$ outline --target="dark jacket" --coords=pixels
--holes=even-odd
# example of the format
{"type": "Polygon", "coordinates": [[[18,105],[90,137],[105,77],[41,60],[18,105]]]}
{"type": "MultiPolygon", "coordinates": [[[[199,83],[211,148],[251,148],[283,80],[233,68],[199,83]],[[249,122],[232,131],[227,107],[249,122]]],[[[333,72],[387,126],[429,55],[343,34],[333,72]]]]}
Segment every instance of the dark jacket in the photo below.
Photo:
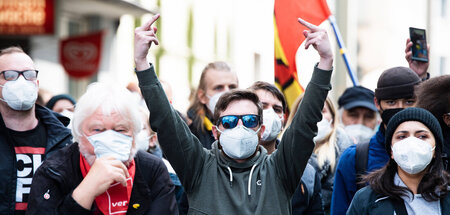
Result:
{"type": "Polygon", "coordinates": [[[302,176],[301,181],[296,190],[292,198],[292,215],[324,215],[324,210],[322,205],[321,186],[318,173],[316,171],[309,163],[305,169],[302,176]]]}
{"type": "Polygon", "coordinates": [[[443,162],[445,170],[449,173],[450,173],[450,127],[442,127],[443,134],[444,138],[443,149],[443,162]]]}
{"type": "MultiPolygon", "coordinates": [[[[91,210],[87,210],[80,206],[72,197],[73,190],[80,184],[83,179],[80,167],[80,155],[78,142],[64,148],[43,163],[36,173],[33,182],[29,200],[27,214],[93,214],[95,207],[91,210]],[[43,196],[46,192],[51,196],[47,200],[43,196]]],[[[175,188],[171,181],[167,170],[162,160],[157,157],[145,152],[138,151],[135,157],[136,171],[133,183],[133,186],[127,214],[168,214],[178,214],[174,192],[175,188]]]]}
{"type": "MultiPolygon", "coordinates": [[[[335,175],[334,188],[332,196],[331,210],[331,214],[336,215],[341,215],[345,214],[357,190],[356,181],[355,159],[356,149],[356,145],[351,146],[342,154],[337,167],[335,175]]],[[[385,148],[385,137],[383,129],[379,129],[375,135],[371,139],[369,145],[369,150],[367,168],[366,168],[369,173],[382,167],[388,162],[389,158],[385,148]]]]}
{"type": "Polygon", "coordinates": [[[199,129],[195,126],[200,123],[199,121],[199,117],[195,116],[196,112],[192,109],[189,109],[187,113],[188,118],[192,119],[191,125],[190,123],[189,128],[194,135],[198,138],[203,147],[207,149],[211,149],[211,146],[215,139],[213,135],[211,130],[207,130],[209,129],[205,127],[207,126],[202,125],[202,129],[199,129]]]}
{"type": "MultiPolygon", "coordinates": [[[[0,114],[0,214],[5,215],[10,214],[14,214],[17,182],[17,160],[15,151],[2,116],[0,114]]],[[[56,151],[66,145],[71,143],[72,139],[71,133],[56,116],[56,114],[47,108],[37,105],[35,105],[35,110],[36,116],[45,127],[47,134],[47,143],[44,157],[47,158],[53,154],[56,151]]]]}
{"type": "MultiPolygon", "coordinates": [[[[394,213],[394,207],[389,197],[382,196],[374,192],[370,186],[366,186],[358,191],[355,195],[353,200],[346,214],[349,215],[367,215],[371,214],[376,215],[389,215],[394,213]]],[[[450,195],[446,195],[446,197],[440,200],[441,212],[442,215],[446,215],[450,214],[450,195]]]]}
{"type": "Polygon", "coordinates": [[[277,150],[269,156],[264,148],[260,145],[255,156],[243,163],[238,163],[224,156],[218,146],[218,142],[214,143],[211,150],[206,150],[172,108],[151,65],[149,70],[137,72],[138,79],[142,94],[153,117],[149,119],[153,130],[157,132],[160,145],[168,159],[181,181],[189,199],[189,214],[291,214],[290,200],[299,183],[302,174],[314,147],[313,139],[317,131],[317,124],[322,118],[321,110],[330,87],[331,71],[320,70],[316,67],[309,84],[305,91],[304,100],[291,125],[286,131],[277,150]]]}

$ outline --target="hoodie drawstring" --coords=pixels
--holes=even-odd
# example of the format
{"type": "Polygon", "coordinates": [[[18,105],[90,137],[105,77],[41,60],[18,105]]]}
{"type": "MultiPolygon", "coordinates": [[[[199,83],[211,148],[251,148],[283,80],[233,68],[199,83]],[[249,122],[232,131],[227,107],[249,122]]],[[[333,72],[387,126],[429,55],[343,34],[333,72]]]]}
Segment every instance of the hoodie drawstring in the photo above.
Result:
{"type": "Polygon", "coordinates": [[[231,169],[228,165],[227,168],[229,172],[230,176],[230,186],[232,187],[233,178],[231,169]]]}
{"type": "Polygon", "coordinates": [[[255,163],[252,167],[250,173],[248,183],[248,196],[251,196],[251,185],[252,175],[255,168],[257,164],[255,163]]]}

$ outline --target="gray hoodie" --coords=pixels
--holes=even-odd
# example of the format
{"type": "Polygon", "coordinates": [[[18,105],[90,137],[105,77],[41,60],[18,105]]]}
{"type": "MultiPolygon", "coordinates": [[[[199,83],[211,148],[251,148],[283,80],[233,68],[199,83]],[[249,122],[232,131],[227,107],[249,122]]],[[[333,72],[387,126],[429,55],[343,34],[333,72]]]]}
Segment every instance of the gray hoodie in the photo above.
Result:
{"type": "Polygon", "coordinates": [[[137,72],[141,90],[151,114],[150,123],[153,130],[157,132],[160,146],[182,182],[189,200],[189,214],[291,214],[291,198],[297,186],[314,147],[313,138],[318,130],[316,125],[322,118],[321,112],[328,92],[331,88],[330,81],[332,71],[326,71],[315,68],[312,78],[305,91],[305,95],[299,109],[303,111],[297,112],[291,125],[286,131],[277,151],[270,156],[261,145],[256,155],[243,163],[238,163],[224,156],[218,146],[218,142],[214,142],[211,150],[204,149],[199,141],[190,131],[188,127],[171,106],[167,99],[154,71],[153,65],[148,70],[137,72]]]}

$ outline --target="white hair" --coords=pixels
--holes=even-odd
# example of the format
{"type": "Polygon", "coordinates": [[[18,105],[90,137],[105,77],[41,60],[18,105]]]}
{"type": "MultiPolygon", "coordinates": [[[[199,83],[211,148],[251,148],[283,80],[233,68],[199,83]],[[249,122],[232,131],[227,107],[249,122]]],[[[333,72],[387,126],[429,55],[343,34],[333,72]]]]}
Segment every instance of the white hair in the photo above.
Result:
{"type": "Polygon", "coordinates": [[[96,82],[89,85],[86,92],[81,96],[76,105],[73,117],[72,130],[73,140],[76,142],[80,142],[81,138],[84,134],[81,129],[83,122],[89,117],[100,107],[105,116],[109,116],[114,111],[118,112],[131,126],[133,138],[135,139],[136,135],[142,130],[142,121],[138,106],[131,93],[124,87],[119,87],[116,85],[110,85],[103,83],[96,82]]]}

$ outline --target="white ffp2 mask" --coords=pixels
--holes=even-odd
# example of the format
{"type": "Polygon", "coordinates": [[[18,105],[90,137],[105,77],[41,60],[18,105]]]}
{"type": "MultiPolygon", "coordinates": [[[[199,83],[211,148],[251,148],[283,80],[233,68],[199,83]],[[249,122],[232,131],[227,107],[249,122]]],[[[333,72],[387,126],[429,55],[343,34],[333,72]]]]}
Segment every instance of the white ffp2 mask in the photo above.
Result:
{"type": "Polygon", "coordinates": [[[353,139],[357,143],[365,143],[369,142],[372,137],[375,133],[375,130],[361,124],[353,124],[351,125],[345,126],[344,130],[345,130],[347,135],[353,139]]]}
{"type": "Polygon", "coordinates": [[[12,81],[7,81],[4,85],[0,85],[0,87],[3,87],[2,94],[2,100],[6,102],[10,108],[19,111],[23,111],[31,109],[35,103],[38,96],[38,89],[37,84],[32,81],[27,81],[23,76],[19,76],[18,80],[12,81]]]}
{"type": "Polygon", "coordinates": [[[212,114],[214,114],[214,110],[217,103],[221,95],[222,95],[226,92],[221,92],[217,93],[210,97],[208,95],[209,101],[207,106],[209,110],[210,110],[212,114]]]}
{"type": "Polygon", "coordinates": [[[111,156],[123,162],[128,161],[131,153],[132,144],[133,138],[129,136],[120,133],[112,130],[108,130],[103,132],[87,137],[88,141],[93,145],[96,158],[100,158],[106,156],[111,156]]]}
{"type": "Polygon", "coordinates": [[[271,141],[276,139],[282,128],[282,119],[276,114],[272,108],[268,108],[268,109],[263,110],[263,123],[265,126],[265,130],[263,134],[261,139],[264,141],[271,141]]]}
{"type": "Polygon", "coordinates": [[[256,150],[259,140],[257,131],[258,132],[260,128],[256,131],[245,127],[240,125],[232,129],[225,129],[224,131],[220,131],[217,127],[217,129],[221,134],[219,138],[219,142],[225,154],[234,159],[245,159],[251,156],[256,150]]]}
{"type": "Polygon", "coordinates": [[[325,118],[323,116],[321,121],[317,123],[318,130],[317,135],[313,138],[314,142],[320,141],[322,140],[330,134],[332,130],[331,123],[332,122],[328,120],[325,118]]]}
{"type": "Polygon", "coordinates": [[[434,147],[433,147],[428,143],[418,138],[412,136],[395,143],[392,147],[392,151],[394,159],[401,169],[410,174],[416,174],[424,170],[432,160],[434,147]]]}

